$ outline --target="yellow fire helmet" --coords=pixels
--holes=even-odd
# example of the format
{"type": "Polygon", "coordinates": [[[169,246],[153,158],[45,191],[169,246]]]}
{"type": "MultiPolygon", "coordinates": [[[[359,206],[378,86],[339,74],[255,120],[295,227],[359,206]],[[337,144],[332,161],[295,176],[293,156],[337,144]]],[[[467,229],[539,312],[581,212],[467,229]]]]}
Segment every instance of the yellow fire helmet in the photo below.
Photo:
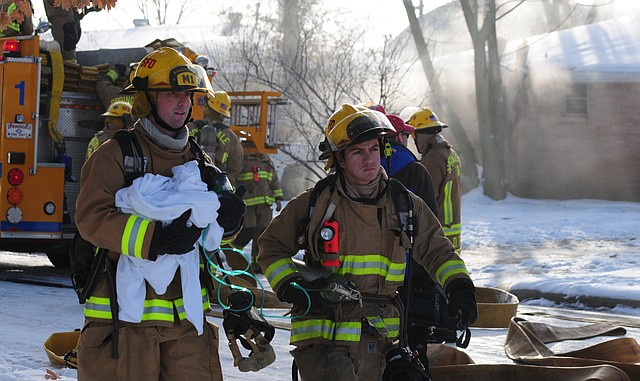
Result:
{"type": "Polygon", "coordinates": [[[131,115],[132,106],[129,102],[121,101],[115,101],[110,104],[106,112],[100,115],[100,117],[112,117],[121,118],[127,115],[131,115]]]}
{"type": "Polygon", "coordinates": [[[321,160],[328,159],[332,153],[338,152],[353,144],[387,135],[393,134],[395,130],[389,121],[382,118],[383,114],[370,109],[362,105],[344,104],[340,108],[330,116],[325,131],[325,140],[321,142],[319,147],[322,152],[320,158],[321,160]]]}
{"type": "Polygon", "coordinates": [[[420,109],[414,113],[409,119],[407,123],[415,128],[415,133],[419,133],[422,132],[426,133],[435,134],[441,131],[442,129],[447,127],[447,125],[441,122],[435,113],[430,109],[425,107],[420,109]]]}
{"type": "Polygon", "coordinates": [[[224,91],[215,91],[215,92],[207,94],[207,104],[211,109],[228,118],[232,117],[231,116],[230,112],[231,106],[231,100],[228,94],[224,91]]]}
{"type": "Polygon", "coordinates": [[[186,57],[175,49],[167,47],[162,47],[144,56],[136,68],[134,76],[131,85],[124,89],[122,93],[148,92],[175,91],[200,92],[213,91],[211,84],[204,68],[198,65],[194,64],[186,57]]]}

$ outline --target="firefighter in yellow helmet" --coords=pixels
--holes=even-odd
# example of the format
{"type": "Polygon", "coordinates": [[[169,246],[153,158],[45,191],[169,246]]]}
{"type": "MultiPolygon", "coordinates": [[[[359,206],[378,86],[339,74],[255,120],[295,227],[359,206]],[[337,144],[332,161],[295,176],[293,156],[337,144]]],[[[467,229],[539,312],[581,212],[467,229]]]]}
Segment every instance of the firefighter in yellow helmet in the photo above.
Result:
{"type": "Polygon", "coordinates": [[[115,132],[122,129],[130,129],[133,125],[133,120],[131,116],[132,104],[123,100],[113,101],[106,112],[100,115],[104,122],[104,127],[102,130],[95,134],[88,144],[86,158],[87,158],[101,145],[108,140],[112,138],[115,132]]]}
{"type": "Polygon", "coordinates": [[[385,369],[385,357],[396,345],[402,323],[400,310],[396,305],[396,291],[405,281],[407,251],[444,288],[450,299],[450,312],[458,317],[461,327],[469,327],[477,317],[475,289],[464,264],[443,232],[439,223],[424,201],[387,175],[380,163],[385,137],[394,132],[393,125],[378,118],[381,114],[360,105],[344,104],[329,118],[325,130],[325,140],[320,144],[321,159],[328,160],[327,168],[331,173],[314,187],[293,198],[274,219],[260,237],[258,261],[273,289],[281,299],[293,304],[290,343],[296,347],[292,353],[304,381],[381,380],[385,369]],[[304,261],[313,271],[302,271],[291,258],[301,250],[305,251],[304,261]],[[412,214],[414,231],[397,217],[412,214]],[[324,277],[314,279],[307,274],[325,273],[324,277]]]}
{"type": "MultiPolygon", "coordinates": [[[[117,139],[110,139],[92,154],[82,168],[82,185],[77,201],[77,228],[82,237],[97,247],[108,250],[107,272],[99,274],[85,306],[85,322],[78,344],[78,379],[86,380],[222,380],[218,351],[217,327],[207,322],[203,315],[209,308],[209,296],[212,292],[205,282],[207,274],[199,274],[205,262],[195,249],[204,228],[188,221],[200,210],[195,205],[183,212],[181,208],[164,222],[128,213],[116,206],[116,193],[125,186],[129,174],[125,168],[124,152],[117,139]],[[147,268],[146,277],[136,276],[135,265],[132,271],[120,273],[122,263],[136,263],[147,268]],[[161,266],[180,261],[179,271],[161,266]],[[123,316],[123,302],[128,306],[128,313],[123,316]]],[[[200,156],[195,145],[188,138],[186,123],[190,117],[192,105],[192,93],[213,91],[203,68],[190,62],[184,55],[171,48],[162,47],[146,55],[137,67],[132,83],[123,91],[134,95],[132,116],[138,119],[130,133],[140,147],[132,161],[141,165],[145,173],[171,177],[173,168],[195,160],[200,156]]],[[[224,231],[223,235],[233,235],[241,226],[245,205],[239,196],[225,189],[218,194],[220,205],[216,220],[224,231]]],[[[202,180],[211,188],[210,180],[224,180],[219,172],[207,170],[214,167],[199,161],[204,168],[200,174],[212,174],[211,178],[203,176],[202,180]]],[[[160,207],[150,206],[151,212],[160,207]]]]}
{"type": "Polygon", "coordinates": [[[193,122],[189,124],[190,134],[196,137],[196,139],[210,157],[214,159],[214,164],[223,171],[226,172],[232,184],[235,185],[236,178],[242,167],[243,153],[242,147],[239,139],[236,135],[225,122],[231,115],[231,100],[228,94],[224,91],[217,91],[207,94],[207,102],[204,108],[204,116],[202,121],[193,122]]]}
{"type": "Polygon", "coordinates": [[[460,254],[461,244],[461,164],[458,154],[440,132],[448,126],[441,122],[435,113],[430,108],[421,108],[412,114],[407,123],[415,128],[413,135],[418,150],[422,155],[420,162],[426,167],[432,179],[438,208],[438,218],[446,235],[460,254]]]}

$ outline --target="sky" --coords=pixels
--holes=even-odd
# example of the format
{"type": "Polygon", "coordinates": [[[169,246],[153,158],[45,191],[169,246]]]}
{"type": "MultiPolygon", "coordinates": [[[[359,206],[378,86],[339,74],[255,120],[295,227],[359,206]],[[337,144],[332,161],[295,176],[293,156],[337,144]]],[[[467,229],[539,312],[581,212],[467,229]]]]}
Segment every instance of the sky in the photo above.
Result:
{"type": "MultiPolygon", "coordinates": [[[[352,0],[348,1],[334,0],[318,0],[326,8],[341,10],[346,13],[351,12],[357,12],[358,19],[369,19],[375,26],[376,32],[382,34],[391,34],[396,35],[408,26],[407,16],[401,0],[352,0]]],[[[142,18],[142,14],[137,5],[139,0],[120,0],[112,10],[88,14],[81,25],[84,30],[93,30],[129,28],[133,27],[133,19],[142,18]]],[[[195,10],[185,19],[185,23],[189,23],[206,25],[212,22],[212,16],[216,16],[223,10],[247,13],[247,9],[252,9],[257,0],[192,0],[195,10]]],[[[36,20],[45,16],[44,8],[39,0],[34,2],[36,20]]],[[[426,2],[426,7],[436,7],[446,3],[451,0],[431,0],[426,2]]],[[[267,7],[277,4],[276,0],[265,1],[267,7]]]]}
{"type": "MultiPolygon", "coordinates": [[[[518,293],[524,290],[539,291],[550,297],[521,300],[518,306],[518,315],[528,320],[563,326],[586,325],[557,316],[569,317],[579,313],[582,318],[635,322],[635,326],[629,326],[627,336],[640,339],[640,311],[640,283],[638,279],[640,256],[640,203],[593,200],[532,200],[509,196],[503,201],[494,201],[482,195],[480,188],[463,195],[462,214],[462,254],[476,286],[500,288],[518,293]],[[612,308],[600,307],[596,300],[615,301],[619,304],[612,308]],[[532,314],[534,310],[552,315],[532,314]]],[[[82,308],[72,290],[0,281],[0,304],[4,306],[0,326],[0,381],[41,381],[47,369],[57,372],[63,380],[77,380],[77,372],[71,369],[55,367],[49,363],[42,346],[49,334],[81,328],[82,308]]],[[[232,360],[224,335],[220,341],[219,348],[225,380],[244,380],[256,376],[265,381],[289,380],[291,360],[288,342],[289,331],[277,330],[273,344],[277,355],[276,362],[256,374],[241,373],[232,367],[232,360]]],[[[470,346],[465,350],[476,363],[513,363],[505,356],[503,345],[507,330],[473,328],[470,346]]],[[[20,264],[49,265],[44,255],[0,252],[0,261],[20,264]]],[[[606,338],[595,338],[583,342],[567,341],[550,346],[553,351],[568,351],[594,344],[606,338]]],[[[220,319],[211,319],[220,325],[220,319]]]]}
{"type": "MultiPolygon", "coordinates": [[[[334,9],[346,13],[354,12],[354,20],[365,20],[374,26],[373,32],[382,35],[397,35],[408,26],[407,16],[401,0],[317,0],[320,4],[329,9],[334,9]]],[[[138,7],[139,0],[120,0],[112,10],[90,13],[82,24],[84,30],[116,29],[133,27],[133,19],[142,18],[143,14],[138,7]]],[[[245,13],[254,7],[258,0],[191,0],[194,10],[184,19],[186,23],[207,25],[213,21],[222,11],[239,12],[245,13]]],[[[636,0],[613,0],[620,9],[629,8],[640,8],[640,3],[636,0]]],[[[425,13],[453,0],[424,0],[425,13]]],[[[41,1],[34,1],[34,13],[36,20],[46,17],[43,6],[41,1]]],[[[582,4],[596,4],[612,0],[577,0],[582,4]]],[[[277,0],[263,0],[264,7],[272,7],[277,4],[277,0]]],[[[173,0],[174,4],[183,2],[173,0]]],[[[418,0],[413,2],[418,5],[418,0]]],[[[169,16],[167,20],[173,20],[169,16]]]]}

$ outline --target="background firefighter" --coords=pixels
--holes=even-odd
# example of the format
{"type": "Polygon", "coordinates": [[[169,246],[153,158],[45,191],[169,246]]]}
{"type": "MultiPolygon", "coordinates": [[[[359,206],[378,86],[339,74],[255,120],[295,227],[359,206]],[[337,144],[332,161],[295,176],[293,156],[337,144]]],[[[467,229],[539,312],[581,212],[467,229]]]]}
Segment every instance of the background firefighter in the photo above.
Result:
{"type": "MultiPolygon", "coordinates": [[[[320,190],[310,216],[309,207],[314,191],[308,190],[291,200],[260,237],[258,260],[269,282],[280,298],[293,304],[290,342],[297,347],[292,352],[304,381],[327,380],[381,380],[384,371],[386,353],[394,347],[393,341],[398,338],[401,314],[397,305],[396,290],[403,284],[408,236],[400,224],[390,181],[380,165],[381,139],[394,131],[388,122],[381,121],[377,114],[363,106],[345,104],[330,117],[325,130],[325,140],[321,143],[322,159],[328,160],[326,167],[333,173],[319,182],[329,184],[320,190]],[[327,280],[323,278],[306,281],[291,258],[302,248],[306,249],[305,260],[308,266],[324,269],[336,276],[340,275],[351,289],[357,289],[362,297],[362,305],[354,301],[335,304],[327,302],[327,280]],[[338,238],[328,248],[322,238],[329,239],[338,238]],[[331,236],[325,228],[336,229],[331,236]]],[[[450,299],[450,313],[458,315],[461,326],[470,326],[477,316],[474,287],[465,266],[444,234],[436,218],[423,201],[412,193],[407,192],[412,202],[417,229],[412,247],[414,258],[446,291],[450,299]]]]}
{"type": "Polygon", "coordinates": [[[239,139],[236,135],[225,122],[226,118],[230,118],[231,100],[228,94],[223,91],[215,91],[215,93],[208,93],[203,119],[197,123],[191,122],[188,126],[190,131],[190,135],[194,136],[198,142],[209,156],[214,160],[214,165],[227,174],[232,184],[236,185],[236,178],[242,167],[243,157],[243,150],[239,139]]]}
{"type": "Polygon", "coordinates": [[[437,202],[439,220],[447,237],[452,243],[458,253],[460,253],[461,243],[461,219],[460,215],[461,205],[461,163],[457,153],[440,133],[447,125],[441,122],[433,111],[427,108],[422,108],[414,113],[409,119],[407,123],[415,128],[413,136],[415,140],[417,148],[422,155],[420,162],[425,166],[431,177],[433,184],[437,202]]]}
{"type": "Polygon", "coordinates": [[[95,134],[88,144],[86,158],[87,158],[101,145],[113,137],[114,133],[122,129],[129,129],[133,127],[133,120],[131,116],[132,105],[130,103],[123,101],[114,101],[109,107],[106,112],[100,115],[104,122],[104,128],[95,134]]]}
{"type": "Polygon", "coordinates": [[[267,154],[256,153],[245,155],[242,169],[237,179],[239,185],[244,185],[247,190],[243,199],[247,205],[247,210],[242,230],[233,242],[233,247],[241,250],[252,240],[251,256],[252,270],[258,273],[262,272],[257,262],[258,248],[258,237],[262,234],[273,218],[272,207],[275,203],[275,210],[280,211],[282,207],[283,194],[275,166],[267,154]]]}

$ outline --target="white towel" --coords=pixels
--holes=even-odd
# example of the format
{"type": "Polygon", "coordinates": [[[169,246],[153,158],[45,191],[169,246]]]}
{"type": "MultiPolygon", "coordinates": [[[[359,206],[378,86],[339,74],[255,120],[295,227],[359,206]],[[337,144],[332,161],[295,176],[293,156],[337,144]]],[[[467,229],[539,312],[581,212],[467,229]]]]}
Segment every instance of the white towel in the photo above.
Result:
{"type": "MultiPolygon", "coordinates": [[[[172,168],[173,177],[169,178],[161,175],[147,174],[134,180],[132,185],[116,192],[115,205],[124,213],[132,214],[155,221],[162,221],[165,226],[191,208],[191,215],[189,222],[201,228],[207,227],[205,236],[197,242],[210,251],[219,247],[222,238],[223,230],[216,221],[219,204],[217,193],[207,191],[207,186],[201,179],[199,169],[196,160],[172,168]]],[[[177,269],[180,269],[184,306],[187,318],[197,329],[199,335],[203,333],[204,319],[202,309],[202,299],[199,276],[199,254],[197,248],[187,254],[177,255],[162,255],[153,261],[122,255],[119,260],[116,281],[120,320],[137,323],[141,321],[146,293],[145,279],[159,295],[164,294],[177,269]]]]}

